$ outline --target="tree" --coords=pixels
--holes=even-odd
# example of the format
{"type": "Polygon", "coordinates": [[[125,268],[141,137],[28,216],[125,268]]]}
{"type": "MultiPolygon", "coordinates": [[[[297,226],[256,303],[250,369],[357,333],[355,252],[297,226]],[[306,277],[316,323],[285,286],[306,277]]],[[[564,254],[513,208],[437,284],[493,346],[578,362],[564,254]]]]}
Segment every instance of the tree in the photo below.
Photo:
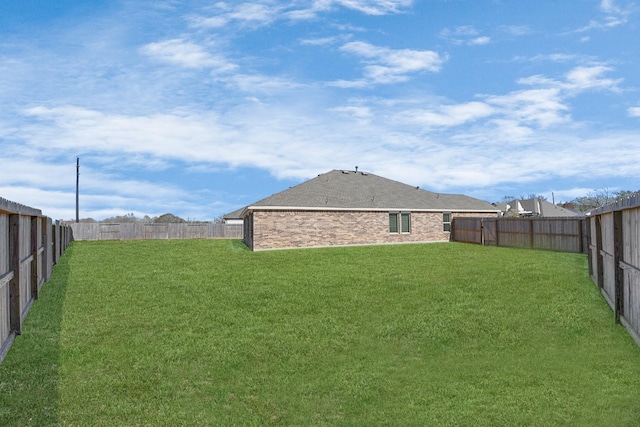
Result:
{"type": "Polygon", "coordinates": [[[640,193],[640,189],[639,191],[635,191],[623,190],[615,193],[616,200],[620,200],[625,198],[633,196],[640,193]]]}
{"type": "Polygon", "coordinates": [[[640,193],[640,191],[620,190],[622,191],[613,192],[608,187],[590,192],[585,196],[579,197],[560,206],[582,212],[587,212],[612,203],[627,197],[640,193]]]}
{"type": "Polygon", "coordinates": [[[175,215],[170,213],[167,213],[153,219],[154,224],[155,223],[183,223],[187,222],[187,221],[175,215]]]}
{"type": "Polygon", "coordinates": [[[528,196],[521,195],[519,200],[530,200],[535,199],[542,200],[546,201],[548,199],[544,196],[533,193],[529,193],[528,196]]]}
{"type": "Polygon", "coordinates": [[[108,223],[135,223],[139,221],[139,220],[133,213],[129,213],[129,214],[107,218],[101,221],[101,222],[108,223]]]}

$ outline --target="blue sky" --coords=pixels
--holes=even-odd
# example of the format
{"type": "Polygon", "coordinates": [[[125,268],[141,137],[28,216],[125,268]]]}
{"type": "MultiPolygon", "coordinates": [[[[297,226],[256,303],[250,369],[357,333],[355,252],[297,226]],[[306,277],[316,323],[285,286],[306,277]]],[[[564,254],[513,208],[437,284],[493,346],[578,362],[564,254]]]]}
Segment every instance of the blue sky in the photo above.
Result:
{"type": "Polygon", "coordinates": [[[333,169],[359,169],[437,192],[461,193],[492,202],[511,196],[541,194],[558,203],[599,190],[640,190],[640,5],[627,0],[290,0],[216,1],[140,0],[88,1],[3,0],[0,6],[0,197],[37,208],[55,219],[75,219],[76,157],[80,157],[80,216],[98,219],[125,214],[157,216],[169,212],[189,219],[209,220],[333,169]]]}

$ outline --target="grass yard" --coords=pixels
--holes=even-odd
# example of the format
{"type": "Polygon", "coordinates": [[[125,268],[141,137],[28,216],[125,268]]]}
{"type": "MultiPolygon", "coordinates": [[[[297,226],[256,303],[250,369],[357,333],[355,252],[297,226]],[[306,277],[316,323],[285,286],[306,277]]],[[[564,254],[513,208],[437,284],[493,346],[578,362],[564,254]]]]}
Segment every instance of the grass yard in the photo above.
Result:
{"type": "Polygon", "coordinates": [[[611,311],[588,276],[586,258],[582,255],[475,246],[455,243],[297,250],[252,253],[240,241],[221,240],[74,242],[56,268],[52,280],[44,286],[8,356],[0,367],[0,426],[202,426],[206,425],[467,426],[523,425],[632,426],[640,425],[640,350],[622,327],[614,324],[611,311]]]}

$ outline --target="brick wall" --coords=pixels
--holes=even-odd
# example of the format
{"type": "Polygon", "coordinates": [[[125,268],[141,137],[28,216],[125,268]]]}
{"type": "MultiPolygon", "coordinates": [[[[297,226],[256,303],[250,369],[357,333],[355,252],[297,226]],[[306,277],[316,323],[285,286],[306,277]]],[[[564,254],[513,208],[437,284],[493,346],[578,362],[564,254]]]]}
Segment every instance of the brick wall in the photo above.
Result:
{"type": "MultiPolygon", "coordinates": [[[[449,241],[450,233],[443,231],[443,222],[442,213],[434,212],[411,212],[411,233],[389,233],[389,212],[297,211],[254,211],[252,215],[253,219],[253,236],[245,236],[245,243],[254,250],[288,248],[399,243],[418,242],[449,241]]],[[[478,214],[454,213],[452,217],[469,215],[482,216],[478,214]]],[[[249,228],[245,224],[245,230],[249,228]]]]}

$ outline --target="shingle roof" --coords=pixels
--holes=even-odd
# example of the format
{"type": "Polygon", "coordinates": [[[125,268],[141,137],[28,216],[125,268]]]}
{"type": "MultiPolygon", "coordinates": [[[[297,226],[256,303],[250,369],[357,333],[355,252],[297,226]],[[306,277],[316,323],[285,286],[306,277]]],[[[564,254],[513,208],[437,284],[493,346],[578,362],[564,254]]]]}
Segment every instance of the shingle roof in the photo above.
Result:
{"type": "Polygon", "coordinates": [[[582,215],[580,214],[561,207],[542,199],[537,199],[518,200],[514,200],[508,203],[509,206],[516,207],[518,202],[526,212],[530,212],[532,215],[544,217],[577,217],[582,215]]]}
{"type": "Polygon", "coordinates": [[[245,207],[242,207],[232,212],[225,214],[222,218],[226,220],[229,219],[242,219],[242,212],[244,211],[245,207]]]}
{"type": "Polygon", "coordinates": [[[317,177],[261,200],[251,205],[247,209],[287,208],[336,209],[344,209],[403,210],[465,211],[496,212],[500,210],[484,201],[463,195],[435,193],[369,173],[349,171],[334,170],[327,173],[321,174],[317,177]]]}

